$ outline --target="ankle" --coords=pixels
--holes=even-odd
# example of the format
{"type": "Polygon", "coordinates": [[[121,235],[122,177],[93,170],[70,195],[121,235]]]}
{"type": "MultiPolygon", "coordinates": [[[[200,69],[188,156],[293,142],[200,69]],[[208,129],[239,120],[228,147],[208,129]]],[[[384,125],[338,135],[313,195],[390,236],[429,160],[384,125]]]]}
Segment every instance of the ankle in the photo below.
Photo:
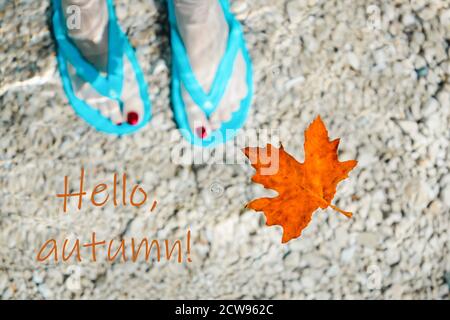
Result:
{"type": "Polygon", "coordinates": [[[218,0],[174,0],[178,30],[184,43],[189,55],[193,57],[206,51],[221,51],[225,49],[229,30],[228,25],[218,0]]]}
{"type": "Polygon", "coordinates": [[[78,28],[68,28],[68,35],[85,58],[98,69],[102,71],[106,71],[108,62],[108,36],[109,14],[106,0],[62,0],[62,8],[66,21],[74,18],[73,15],[78,15],[79,23],[78,28]],[[72,8],[74,6],[76,10],[72,8]]]}

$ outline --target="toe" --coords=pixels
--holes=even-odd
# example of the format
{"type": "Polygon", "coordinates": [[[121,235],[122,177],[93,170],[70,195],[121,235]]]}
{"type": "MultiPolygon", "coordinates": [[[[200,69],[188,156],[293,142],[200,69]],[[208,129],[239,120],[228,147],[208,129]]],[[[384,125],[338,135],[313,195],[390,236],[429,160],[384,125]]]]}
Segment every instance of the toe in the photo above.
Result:
{"type": "Polygon", "coordinates": [[[131,111],[127,113],[127,123],[131,125],[137,125],[139,122],[139,115],[138,113],[134,111],[131,111]]]}
{"type": "Polygon", "coordinates": [[[123,119],[119,106],[117,105],[111,106],[110,104],[109,109],[109,117],[114,124],[118,125],[123,123],[123,119]]]}
{"type": "Polygon", "coordinates": [[[206,127],[202,126],[195,128],[195,130],[196,134],[199,138],[204,139],[207,137],[207,131],[206,127]]]}
{"type": "Polygon", "coordinates": [[[190,127],[194,134],[199,138],[204,139],[208,137],[212,129],[211,128],[210,124],[206,118],[202,111],[198,106],[194,105],[190,105],[187,109],[187,114],[189,122],[190,127]]]}
{"type": "Polygon", "coordinates": [[[233,113],[238,111],[241,105],[241,101],[245,98],[248,92],[248,87],[246,81],[246,66],[244,58],[241,52],[237,57],[237,59],[234,67],[233,74],[226,92],[216,111],[212,114],[210,118],[211,128],[215,130],[219,129],[223,123],[229,122],[233,118],[233,113]]]}
{"type": "Polygon", "coordinates": [[[143,121],[144,115],[144,107],[143,102],[140,95],[139,89],[139,85],[136,80],[135,73],[131,64],[128,59],[124,59],[124,74],[126,78],[124,80],[124,85],[122,91],[122,99],[124,103],[123,108],[123,119],[130,125],[135,126],[139,124],[143,121]]]}
{"type": "Polygon", "coordinates": [[[110,118],[110,106],[106,103],[100,103],[98,108],[100,112],[102,115],[103,116],[107,118],[110,118]]]}
{"type": "Polygon", "coordinates": [[[216,113],[213,113],[209,120],[211,128],[214,131],[219,129],[221,125],[221,121],[222,121],[220,116],[219,113],[215,112],[216,113]]]}
{"type": "Polygon", "coordinates": [[[185,89],[184,87],[182,95],[186,106],[187,117],[188,119],[189,125],[193,133],[199,138],[203,139],[207,138],[210,134],[212,130],[211,125],[206,116],[201,108],[197,106],[185,89]]]}
{"type": "Polygon", "coordinates": [[[142,103],[139,98],[135,96],[129,97],[131,96],[126,95],[123,97],[124,101],[123,114],[123,118],[129,125],[136,126],[142,121],[143,117],[143,107],[142,103]]]}
{"type": "Polygon", "coordinates": [[[221,119],[224,123],[229,122],[232,118],[232,114],[231,109],[227,108],[228,109],[224,109],[221,115],[221,119]]]}

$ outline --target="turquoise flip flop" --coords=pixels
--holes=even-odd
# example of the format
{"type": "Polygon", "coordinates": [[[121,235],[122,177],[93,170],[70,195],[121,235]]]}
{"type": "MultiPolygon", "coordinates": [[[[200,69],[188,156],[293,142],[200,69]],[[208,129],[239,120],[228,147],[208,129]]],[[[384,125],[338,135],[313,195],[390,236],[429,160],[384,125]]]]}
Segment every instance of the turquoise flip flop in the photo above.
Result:
{"type": "Polygon", "coordinates": [[[67,35],[67,29],[61,5],[61,0],[53,0],[53,29],[57,44],[57,58],[64,89],[69,101],[76,113],[88,123],[98,130],[107,133],[122,135],[135,132],[147,124],[151,117],[151,103],[148,95],[146,83],[141,69],[138,63],[135,53],[126,36],[122,31],[119,25],[116,17],[112,0],[107,0],[109,16],[109,26],[108,69],[107,76],[101,75],[92,64],[85,59],[67,35]],[[67,66],[67,61],[75,68],[77,75],[92,86],[97,92],[103,96],[116,101],[123,108],[123,103],[120,98],[123,86],[123,59],[125,54],[129,60],[133,68],[137,82],[139,86],[140,97],[143,101],[144,111],[143,119],[139,124],[134,126],[127,123],[119,125],[114,124],[111,120],[105,117],[96,109],[90,106],[84,101],[80,99],[75,95],[67,66]]]}
{"type": "Polygon", "coordinates": [[[243,32],[240,24],[231,12],[228,0],[219,0],[229,26],[229,37],[226,51],[220,63],[209,93],[205,93],[195,76],[190,64],[187,52],[180,35],[178,31],[173,0],[167,0],[168,4],[171,35],[172,57],[172,102],[176,121],[183,136],[192,144],[205,147],[212,147],[225,142],[235,137],[239,129],[243,127],[248,115],[253,94],[253,78],[252,65],[250,57],[244,41],[243,32]],[[226,91],[227,86],[231,78],[234,64],[236,58],[240,49],[247,66],[247,78],[248,94],[241,102],[239,110],[232,114],[232,119],[228,122],[222,124],[221,128],[211,133],[209,137],[202,139],[196,135],[190,128],[187,116],[185,105],[182,96],[182,84],[194,101],[209,118],[217,108],[226,91]]]}

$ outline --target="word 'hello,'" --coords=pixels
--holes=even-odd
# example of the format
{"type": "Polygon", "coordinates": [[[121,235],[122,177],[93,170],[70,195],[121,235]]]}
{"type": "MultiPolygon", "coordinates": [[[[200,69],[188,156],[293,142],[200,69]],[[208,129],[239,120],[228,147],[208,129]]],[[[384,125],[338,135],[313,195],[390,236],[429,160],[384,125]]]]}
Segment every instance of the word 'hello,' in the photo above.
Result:
{"type": "MultiPolygon", "coordinates": [[[[118,181],[118,173],[114,174],[112,189],[112,200],[116,208],[120,204],[123,206],[127,206],[127,197],[131,206],[140,208],[147,202],[148,196],[146,191],[138,185],[134,185],[132,189],[131,194],[127,196],[127,174],[122,174],[122,187],[119,191],[117,187],[118,181]],[[137,193],[141,194],[141,201],[136,201],[137,193]]],[[[81,210],[83,204],[83,200],[87,193],[84,188],[85,171],[82,167],[80,177],[79,191],[71,193],[69,191],[69,180],[68,176],[64,176],[64,193],[55,195],[59,198],[64,198],[64,213],[67,213],[67,207],[68,199],[74,197],[78,197],[78,210],[81,210]]],[[[90,197],[90,201],[94,206],[99,207],[105,206],[110,199],[111,195],[109,191],[108,185],[104,183],[100,183],[93,188],[90,197]],[[95,198],[103,196],[102,202],[95,199],[95,198]]],[[[157,202],[155,200],[149,210],[152,211],[156,208],[157,202]]]]}

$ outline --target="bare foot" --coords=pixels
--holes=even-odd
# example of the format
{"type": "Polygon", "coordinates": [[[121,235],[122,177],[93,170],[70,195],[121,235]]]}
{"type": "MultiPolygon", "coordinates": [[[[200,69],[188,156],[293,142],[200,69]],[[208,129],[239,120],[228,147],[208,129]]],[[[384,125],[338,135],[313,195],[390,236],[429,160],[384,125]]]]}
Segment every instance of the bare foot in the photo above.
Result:
{"type": "MultiPolygon", "coordinates": [[[[68,24],[68,35],[83,55],[97,70],[106,75],[108,66],[108,36],[109,16],[107,4],[105,0],[62,0],[62,9],[67,21],[73,18],[73,14],[79,14],[80,23],[78,28],[73,28],[68,24]]],[[[124,75],[121,101],[123,101],[123,106],[121,106],[115,101],[103,96],[96,91],[92,86],[77,75],[74,67],[68,63],[68,68],[71,78],[74,91],[78,98],[85,101],[90,106],[99,110],[103,116],[109,118],[114,124],[121,124],[125,121],[132,125],[137,125],[143,118],[144,105],[140,98],[139,90],[139,86],[135,76],[135,72],[128,58],[124,56],[123,61],[124,75]]]]}
{"type": "MultiPolygon", "coordinates": [[[[217,69],[225,52],[228,41],[229,27],[220,4],[218,0],[174,0],[178,28],[189,56],[190,63],[197,79],[205,92],[209,92],[215,77],[217,69]]],[[[185,103],[190,126],[193,132],[201,138],[207,138],[211,132],[220,128],[222,124],[231,120],[233,112],[239,109],[241,101],[246,97],[248,90],[246,79],[247,68],[243,55],[239,53],[235,62],[232,75],[226,91],[218,107],[208,119],[202,110],[194,102],[184,87],[182,94],[185,103]]]]}

